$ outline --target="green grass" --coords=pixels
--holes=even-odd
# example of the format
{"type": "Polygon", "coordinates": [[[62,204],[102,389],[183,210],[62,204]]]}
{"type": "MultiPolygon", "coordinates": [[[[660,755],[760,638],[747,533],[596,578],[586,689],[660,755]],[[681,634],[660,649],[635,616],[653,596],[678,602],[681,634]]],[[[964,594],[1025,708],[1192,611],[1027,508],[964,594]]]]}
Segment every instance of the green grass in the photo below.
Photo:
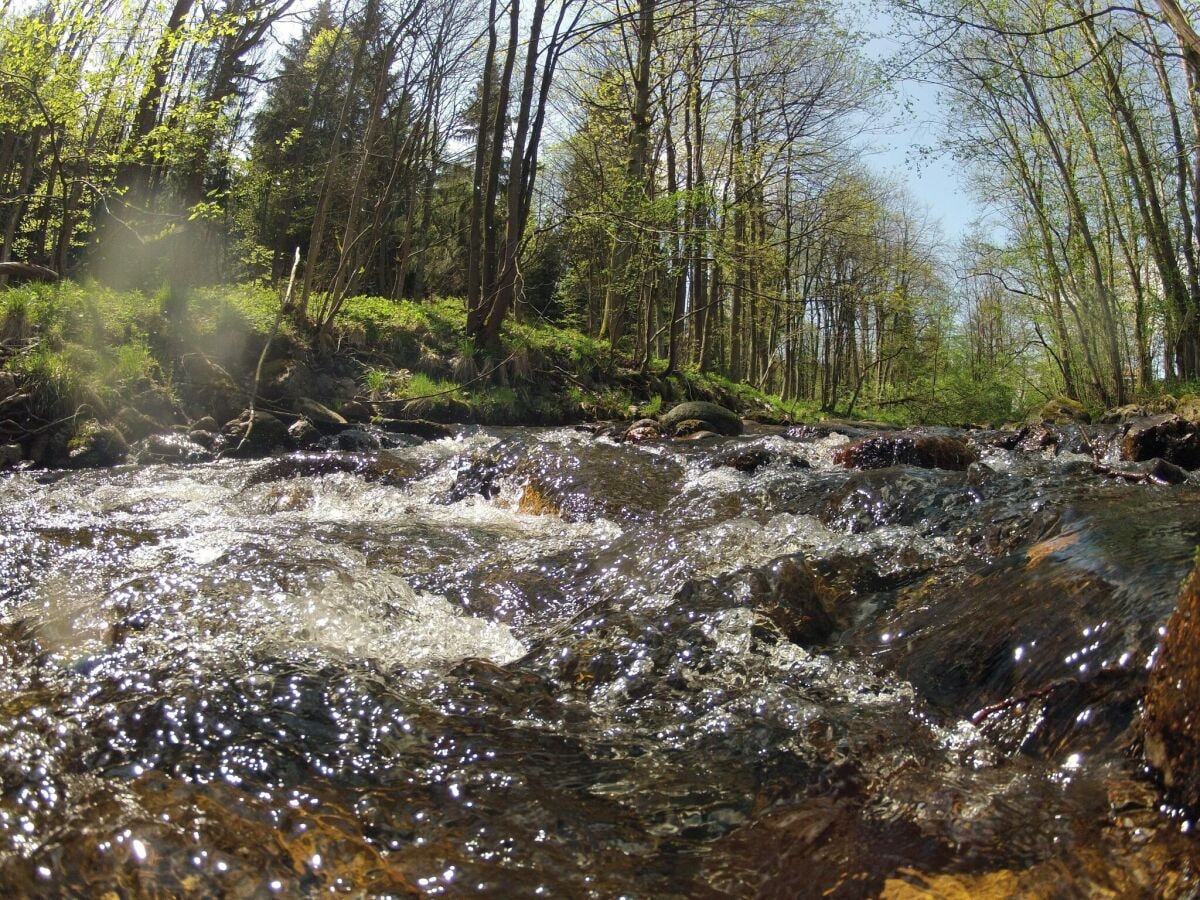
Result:
{"type": "Polygon", "coordinates": [[[422,373],[413,373],[411,377],[399,392],[398,396],[402,398],[415,399],[427,399],[432,400],[441,397],[448,397],[460,399],[461,387],[455,382],[433,378],[422,373]]]}
{"type": "Polygon", "coordinates": [[[649,418],[657,417],[662,410],[663,404],[663,397],[659,394],[654,394],[650,399],[639,408],[639,415],[649,418]]]}
{"type": "MultiPolygon", "coordinates": [[[[412,398],[409,414],[459,418],[474,415],[485,421],[567,421],[583,413],[598,417],[656,416],[683,399],[706,399],[781,420],[810,421],[824,417],[812,402],[783,402],[752,387],[686,365],[667,376],[665,360],[655,360],[643,374],[620,366],[609,345],[569,328],[511,318],[503,328],[501,355],[492,361],[482,358],[466,335],[465,303],[456,297],[417,302],[362,295],[346,300],[320,352],[340,352],[341,365],[351,360],[359,367],[351,373],[372,397],[412,398]],[[493,377],[480,377],[495,368],[493,377]]],[[[239,379],[247,378],[280,311],[281,291],[255,284],[200,288],[181,298],[168,293],[118,292],[86,281],[0,290],[0,336],[8,350],[0,364],[26,378],[46,401],[64,409],[81,398],[98,399],[114,409],[149,388],[171,394],[183,354],[201,350],[239,379]]],[[[922,409],[898,404],[873,408],[864,402],[853,411],[860,417],[905,423],[921,417],[922,409]]],[[[276,350],[298,356],[313,345],[313,337],[284,317],[276,350]]]]}
{"type": "Polygon", "coordinates": [[[381,297],[361,296],[347,299],[340,310],[335,323],[338,328],[361,332],[368,343],[385,345],[395,340],[399,334],[425,335],[440,341],[456,341],[465,329],[466,322],[465,305],[461,300],[442,298],[423,303],[402,300],[396,301],[381,297]]]}

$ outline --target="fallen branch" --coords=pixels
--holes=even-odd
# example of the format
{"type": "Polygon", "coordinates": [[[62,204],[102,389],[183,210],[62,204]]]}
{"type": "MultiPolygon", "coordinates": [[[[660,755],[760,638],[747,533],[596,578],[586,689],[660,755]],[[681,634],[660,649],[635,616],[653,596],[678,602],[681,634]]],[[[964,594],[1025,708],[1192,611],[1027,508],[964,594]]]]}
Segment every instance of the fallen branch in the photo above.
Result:
{"type": "Polygon", "coordinates": [[[277,334],[286,311],[290,306],[296,274],[300,258],[300,248],[296,247],[287,289],[278,311],[271,330],[261,352],[257,363],[254,380],[249,399],[249,415],[246,429],[236,449],[240,451],[250,437],[254,427],[256,403],[263,365],[272,342],[277,334]]]}
{"type": "Polygon", "coordinates": [[[0,277],[17,277],[28,281],[55,282],[60,280],[59,274],[50,268],[35,264],[11,261],[0,262],[0,277]]]}

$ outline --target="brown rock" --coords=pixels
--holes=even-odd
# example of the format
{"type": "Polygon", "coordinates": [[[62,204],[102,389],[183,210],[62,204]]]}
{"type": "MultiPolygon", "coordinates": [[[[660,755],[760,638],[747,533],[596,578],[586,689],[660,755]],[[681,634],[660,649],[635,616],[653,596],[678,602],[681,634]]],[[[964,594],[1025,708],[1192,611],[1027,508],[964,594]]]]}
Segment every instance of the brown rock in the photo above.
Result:
{"type": "Polygon", "coordinates": [[[1183,587],[1177,607],[1167,623],[1165,639],[1159,649],[1146,695],[1142,722],[1145,758],[1160,774],[1163,782],[1181,802],[1192,808],[1200,808],[1200,567],[1193,571],[1183,587]]]}
{"type": "Polygon", "coordinates": [[[1172,413],[1139,420],[1130,426],[1121,443],[1122,458],[1136,462],[1150,460],[1157,457],[1189,470],[1200,468],[1200,426],[1172,413]]]}
{"type": "Polygon", "coordinates": [[[728,452],[721,456],[718,465],[735,469],[742,472],[753,473],[763,466],[769,464],[772,460],[772,454],[767,450],[761,447],[743,447],[728,452]]]}
{"type": "Polygon", "coordinates": [[[1144,406],[1137,404],[1129,404],[1106,411],[1099,421],[1104,424],[1123,424],[1148,415],[1148,410],[1144,406]]]}
{"type": "Polygon", "coordinates": [[[368,422],[372,417],[372,412],[370,408],[361,402],[354,400],[348,400],[340,404],[339,410],[342,417],[350,422],[368,422]]]}
{"type": "Polygon", "coordinates": [[[661,433],[658,422],[653,419],[641,419],[631,424],[621,436],[621,440],[630,443],[638,443],[661,438],[661,433]]]}
{"type": "Polygon", "coordinates": [[[335,432],[346,428],[349,424],[346,418],[315,400],[305,397],[295,401],[293,405],[295,411],[308,420],[316,427],[321,430],[335,432]]]}
{"type": "Polygon", "coordinates": [[[849,468],[874,469],[900,465],[955,470],[962,470],[978,460],[977,453],[958,438],[903,434],[876,435],[859,441],[837,451],[834,455],[834,461],[849,468]]]}

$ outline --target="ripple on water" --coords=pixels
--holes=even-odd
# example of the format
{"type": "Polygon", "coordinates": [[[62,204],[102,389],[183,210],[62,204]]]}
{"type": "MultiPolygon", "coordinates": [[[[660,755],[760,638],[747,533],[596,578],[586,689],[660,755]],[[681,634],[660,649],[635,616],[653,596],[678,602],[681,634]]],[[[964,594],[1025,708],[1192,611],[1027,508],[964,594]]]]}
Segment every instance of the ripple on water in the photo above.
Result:
{"type": "Polygon", "coordinates": [[[1148,489],[1108,484],[1050,454],[995,451],[966,473],[904,469],[852,473],[830,463],[842,435],[801,442],[775,436],[632,448],[560,429],[487,431],[390,452],[386,466],[247,462],[73,473],[44,486],[21,474],[0,481],[0,878],[16,894],[306,895],[320,892],[598,896],[891,895],[920,890],[1187,895],[1194,890],[1196,853],[1124,755],[1142,664],[1200,533],[1195,488],[1148,489]],[[724,465],[732,448],[757,454],[750,472],[724,465]],[[1077,667],[1117,663],[1104,677],[1080,679],[1077,667]],[[795,624],[816,605],[826,612],[816,628],[795,624]]]}

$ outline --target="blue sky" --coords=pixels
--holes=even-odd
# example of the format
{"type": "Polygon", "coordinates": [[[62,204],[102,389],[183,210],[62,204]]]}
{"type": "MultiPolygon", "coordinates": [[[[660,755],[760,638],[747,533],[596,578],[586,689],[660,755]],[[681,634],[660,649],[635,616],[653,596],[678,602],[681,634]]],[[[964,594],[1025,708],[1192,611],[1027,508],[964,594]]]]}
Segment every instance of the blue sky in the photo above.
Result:
{"type": "MultiPolygon", "coordinates": [[[[929,209],[932,217],[940,221],[947,241],[956,242],[984,212],[982,205],[971,194],[959,163],[948,156],[921,152],[922,148],[935,148],[938,141],[938,92],[934,86],[912,79],[900,79],[893,86],[896,95],[883,101],[886,112],[877,118],[873,127],[863,140],[867,163],[875,171],[893,176],[907,185],[914,198],[929,209]]],[[[890,37],[894,30],[890,15],[876,7],[859,8],[864,30],[876,36],[865,47],[865,56],[872,61],[883,61],[900,51],[898,43],[890,37]]]]}

